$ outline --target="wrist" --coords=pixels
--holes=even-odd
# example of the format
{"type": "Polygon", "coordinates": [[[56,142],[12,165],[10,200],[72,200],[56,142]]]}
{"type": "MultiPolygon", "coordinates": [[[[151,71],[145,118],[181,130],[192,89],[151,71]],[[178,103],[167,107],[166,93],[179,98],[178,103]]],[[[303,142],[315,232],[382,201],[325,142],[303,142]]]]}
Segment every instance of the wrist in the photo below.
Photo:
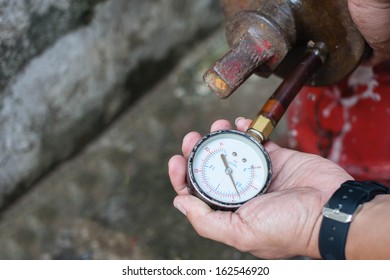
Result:
{"type": "Polygon", "coordinates": [[[362,209],[351,224],[347,239],[345,251],[347,259],[389,259],[390,236],[389,235],[390,227],[389,223],[387,223],[390,206],[390,195],[378,195],[372,200],[364,204],[362,209]]]}
{"type": "MultiPolygon", "coordinates": [[[[371,209],[369,202],[373,200],[376,196],[390,193],[390,189],[387,187],[376,182],[364,181],[365,182],[353,181],[345,181],[340,187],[331,197],[322,210],[322,220],[319,232],[318,243],[321,256],[327,259],[346,259],[346,244],[349,233],[350,226],[355,220],[356,215],[359,216],[364,204],[369,204],[368,209],[371,209]]],[[[371,226],[370,223],[366,223],[365,226],[371,226]]],[[[379,228],[381,227],[379,223],[379,228]]]]}
{"type": "Polygon", "coordinates": [[[343,183],[349,180],[354,180],[351,176],[346,173],[341,176],[334,176],[332,181],[327,182],[327,188],[321,191],[321,197],[317,208],[316,206],[317,215],[317,219],[313,224],[311,236],[306,249],[305,256],[316,259],[320,259],[321,256],[318,244],[319,244],[319,235],[322,222],[323,218],[322,211],[323,207],[336,190],[340,188],[343,183]]]}
{"type": "Polygon", "coordinates": [[[322,221],[322,215],[321,210],[318,215],[318,217],[314,225],[310,240],[307,247],[306,256],[315,259],[319,259],[322,257],[321,256],[318,245],[318,239],[321,225],[322,221]]]}

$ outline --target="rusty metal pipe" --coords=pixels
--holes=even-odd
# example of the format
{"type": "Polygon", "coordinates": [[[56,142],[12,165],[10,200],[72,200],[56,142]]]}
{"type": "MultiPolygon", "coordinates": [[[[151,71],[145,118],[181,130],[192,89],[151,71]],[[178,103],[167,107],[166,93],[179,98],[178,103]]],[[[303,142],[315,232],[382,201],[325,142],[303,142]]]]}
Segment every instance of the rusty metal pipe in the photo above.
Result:
{"type": "Polygon", "coordinates": [[[255,69],[269,61],[274,55],[274,51],[268,40],[255,40],[253,36],[247,36],[238,43],[233,46],[230,51],[212,66],[205,74],[203,79],[215,93],[219,97],[223,99],[231,95],[255,70],[255,69]]]}
{"type": "Polygon", "coordinates": [[[227,18],[226,35],[228,43],[232,48],[225,56],[211,67],[204,76],[204,80],[220,98],[228,98],[253,72],[266,78],[273,73],[285,78],[297,62],[302,57],[308,41],[324,42],[328,47],[329,55],[325,65],[310,78],[307,83],[318,86],[335,83],[351,72],[359,63],[364,54],[366,45],[363,38],[354,24],[349,14],[346,0],[315,1],[311,0],[220,0],[227,18]]]}
{"type": "MultiPolygon", "coordinates": [[[[232,43],[232,49],[227,53],[211,67],[205,74],[203,79],[215,93],[219,97],[223,99],[229,97],[253,72],[262,72],[264,76],[270,75],[283,59],[295,42],[295,30],[293,21],[291,21],[291,15],[277,18],[272,16],[279,11],[274,4],[263,7],[263,12],[254,11],[238,12],[229,23],[227,28],[229,32],[235,32],[237,35],[232,43]],[[284,32],[288,29],[288,33],[284,32]]],[[[288,7],[285,7],[286,13],[288,14],[288,7]]]]}

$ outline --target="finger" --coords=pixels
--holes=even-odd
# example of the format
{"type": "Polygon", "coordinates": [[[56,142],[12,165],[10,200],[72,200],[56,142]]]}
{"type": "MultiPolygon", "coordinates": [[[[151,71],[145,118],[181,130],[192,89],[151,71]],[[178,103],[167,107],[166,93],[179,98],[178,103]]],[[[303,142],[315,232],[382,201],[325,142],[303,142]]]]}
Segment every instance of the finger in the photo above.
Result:
{"type": "Polygon", "coordinates": [[[186,159],[188,159],[189,155],[191,152],[196,143],[201,139],[201,135],[197,132],[190,132],[183,138],[182,149],[183,154],[186,159]]]}
{"type": "Polygon", "coordinates": [[[230,122],[226,120],[216,120],[212,125],[210,130],[211,132],[219,130],[227,130],[232,129],[232,126],[230,122]]]}
{"type": "Polygon", "coordinates": [[[272,170],[273,174],[271,184],[267,192],[272,192],[279,189],[284,187],[285,182],[291,173],[292,169],[287,170],[285,169],[287,161],[293,156],[296,151],[279,147],[279,146],[272,141],[267,141],[264,146],[269,155],[271,160],[272,170]]]}
{"type": "Polygon", "coordinates": [[[228,245],[232,246],[236,245],[236,241],[237,239],[235,235],[236,231],[234,229],[240,228],[242,225],[235,225],[233,221],[236,221],[237,215],[229,211],[214,211],[209,206],[199,199],[191,195],[186,195],[184,196],[177,196],[174,201],[174,206],[186,216],[198,234],[203,237],[227,244],[228,245]]]}
{"type": "Polygon", "coordinates": [[[168,165],[168,172],[170,179],[172,185],[175,191],[180,195],[182,195],[189,194],[189,190],[186,183],[187,161],[184,157],[179,155],[175,155],[169,160],[168,165]]]}
{"type": "Polygon", "coordinates": [[[271,153],[279,150],[280,149],[282,148],[274,142],[270,140],[269,140],[265,142],[263,146],[264,146],[268,153],[271,153]]]}
{"type": "Polygon", "coordinates": [[[235,120],[235,124],[238,130],[242,131],[246,131],[250,125],[252,121],[251,119],[247,119],[243,117],[239,117],[235,120]]]}
{"type": "Polygon", "coordinates": [[[390,29],[385,27],[390,25],[390,0],[349,0],[348,3],[351,16],[360,31],[368,43],[374,50],[374,55],[372,62],[375,64],[379,63],[390,58],[390,29]]]}

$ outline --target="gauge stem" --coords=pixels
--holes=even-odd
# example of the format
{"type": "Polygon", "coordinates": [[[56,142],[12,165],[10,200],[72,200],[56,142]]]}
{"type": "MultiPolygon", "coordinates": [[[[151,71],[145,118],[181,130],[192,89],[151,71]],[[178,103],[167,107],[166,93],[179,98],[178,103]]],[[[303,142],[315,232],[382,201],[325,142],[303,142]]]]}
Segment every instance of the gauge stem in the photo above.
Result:
{"type": "Polygon", "coordinates": [[[326,60],[327,56],[327,50],[324,43],[319,43],[309,42],[307,50],[300,62],[296,66],[289,76],[282,82],[273,94],[267,101],[251,124],[247,132],[258,139],[262,142],[268,139],[269,136],[286,111],[289,105],[305,84],[312,76],[314,72],[322,66],[326,60]]]}

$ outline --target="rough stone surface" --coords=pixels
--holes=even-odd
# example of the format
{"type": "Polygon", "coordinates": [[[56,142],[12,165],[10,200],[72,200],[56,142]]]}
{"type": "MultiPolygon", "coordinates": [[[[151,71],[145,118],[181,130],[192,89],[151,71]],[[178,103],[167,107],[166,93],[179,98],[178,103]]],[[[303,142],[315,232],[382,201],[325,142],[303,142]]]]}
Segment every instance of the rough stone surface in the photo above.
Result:
{"type": "Polygon", "coordinates": [[[42,0],[36,1],[20,0],[16,1],[0,0],[0,67],[0,91],[4,89],[7,84],[9,79],[19,72],[22,67],[32,58],[39,53],[52,44],[66,33],[76,28],[84,25],[88,25],[93,16],[93,10],[94,6],[103,0],[42,0]]]}
{"type": "Polygon", "coordinates": [[[191,1],[97,0],[64,0],[14,1],[0,0],[0,209],[4,209],[27,188],[53,166],[72,155],[107,125],[128,105],[166,74],[199,36],[208,33],[221,22],[218,2],[210,0],[191,1]]]}
{"type": "MultiPolygon", "coordinates": [[[[226,100],[220,100],[212,94],[201,80],[202,75],[211,62],[221,55],[226,47],[223,32],[218,32],[183,59],[170,75],[140,99],[105,132],[78,155],[58,168],[3,214],[0,224],[0,259],[246,259],[254,257],[221,244],[198,237],[183,215],[172,206],[174,195],[167,173],[167,161],[173,154],[180,153],[182,137],[193,129],[205,134],[214,120],[224,118],[232,121],[239,116],[254,117],[280,81],[273,77],[266,80],[255,77],[250,78],[233,96],[226,100]]],[[[284,136],[285,124],[282,120],[272,137],[277,140],[284,136]]]]}

